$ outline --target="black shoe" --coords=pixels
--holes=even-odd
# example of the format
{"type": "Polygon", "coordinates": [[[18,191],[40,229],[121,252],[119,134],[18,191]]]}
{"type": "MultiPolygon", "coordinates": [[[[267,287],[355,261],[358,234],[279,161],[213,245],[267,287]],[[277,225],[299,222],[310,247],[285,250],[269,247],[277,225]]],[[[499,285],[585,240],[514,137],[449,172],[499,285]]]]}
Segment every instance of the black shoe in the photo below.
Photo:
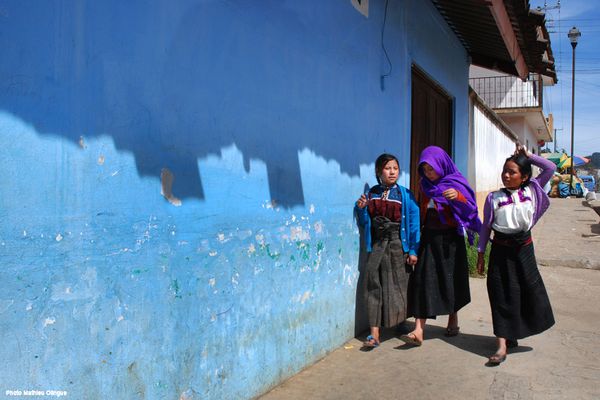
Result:
{"type": "Polygon", "coordinates": [[[506,360],[506,354],[502,355],[500,355],[496,353],[496,354],[493,355],[489,357],[488,362],[489,365],[494,366],[498,365],[506,360]]]}

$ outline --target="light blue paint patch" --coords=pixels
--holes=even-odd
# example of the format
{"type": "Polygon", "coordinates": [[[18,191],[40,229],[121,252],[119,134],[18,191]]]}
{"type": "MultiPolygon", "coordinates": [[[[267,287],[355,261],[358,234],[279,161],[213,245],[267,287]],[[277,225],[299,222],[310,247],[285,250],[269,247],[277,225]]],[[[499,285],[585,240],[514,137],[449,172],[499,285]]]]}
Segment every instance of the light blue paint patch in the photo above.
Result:
{"type": "Polygon", "coordinates": [[[0,299],[0,314],[5,312],[14,304],[14,300],[6,300],[2,299],[1,301],[0,299]]]}
{"type": "Polygon", "coordinates": [[[60,282],[52,285],[52,289],[51,300],[56,302],[61,301],[76,301],[90,299],[94,299],[97,297],[102,295],[102,290],[98,287],[97,278],[97,274],[95,270],[89,267],[82,275],[80,279],[73,285],[67,282],[60,282]]]}
{"type": "MultiPolygon", "coordinates": [[[[270,196],[268,186],[266,164],[257,160],[250,160],[248,173],[243,168],[243,154],[233,145],[222,150],[221,157],[213,155],[198,161],[198,168],[202,180],[206,185],[206,200],[205,209],[208,214],[212,213],[225,212],[233,218],[239,217],[251,210],[262,210],[267,213],[263,206],[270,196]],[[235,184],[228,185],[223,182],[235,182],[235,184]]],[[[231,228],[237,228],[233,223],[231,228]]]]}

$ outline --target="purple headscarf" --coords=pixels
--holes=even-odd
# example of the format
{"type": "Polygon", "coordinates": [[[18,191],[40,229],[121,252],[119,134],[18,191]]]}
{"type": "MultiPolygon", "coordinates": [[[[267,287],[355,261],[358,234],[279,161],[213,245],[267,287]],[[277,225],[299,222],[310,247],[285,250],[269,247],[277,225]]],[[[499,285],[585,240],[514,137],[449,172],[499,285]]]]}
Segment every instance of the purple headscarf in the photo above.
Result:
{"type": "MultiPolygon", "coordinates": [[[[481,226],[481,222],[478,216],[477,207],[474,193],[468,182],[456,167],[449,155],[442,148],[435,146],[428,146],[421,153],[418,170],[421,177],[420,182],[421,189],[426,196],[436,202],[438,211],[442,210],[444,205],[448,205],[458,225],[458,231],[461,236],[464,235],[464,229],[466,229],[468,234],[469,242],[473,245],[473,233],[479,233],[481,226]],[[449,201],[441,194],[446,190],[451,188],[460,192],[467,199],[466,203],[458,201],[449,201]],[[423,162],[430,165],[440,177],[437,181],[432,182],[424,176],[421,166],[423,162]]],[[[443,214],[440,213],[443,223],[443,214]]]]}

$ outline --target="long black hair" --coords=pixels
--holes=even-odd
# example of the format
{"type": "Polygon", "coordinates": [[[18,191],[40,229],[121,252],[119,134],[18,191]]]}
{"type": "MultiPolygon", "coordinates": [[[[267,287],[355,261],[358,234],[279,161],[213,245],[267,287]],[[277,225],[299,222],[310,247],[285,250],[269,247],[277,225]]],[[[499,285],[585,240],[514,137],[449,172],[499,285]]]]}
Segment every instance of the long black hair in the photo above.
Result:
{"type": "Polygon", "coordinates": [[[522,176],[527,174],[527,179],[521,184],[521,188],[522,187],[526,186],[529,182],[532,176],[532,166],[530,158],[521,154],[517,154],[519,155],[514,155],[506,159],[505,164],[510,161],[514,162],[517,165],[522,176]]]}
{"type": "Polygon", "coordinates": [[[386,164],[390,161],[395,160],[399,167],[399,162],[397,158],[393,155],[387,153],[383,153],[376,159],[375,166],[375,172],[376,178],[379,184],[381,184],[380,177],[381,174],[386,164]]]}

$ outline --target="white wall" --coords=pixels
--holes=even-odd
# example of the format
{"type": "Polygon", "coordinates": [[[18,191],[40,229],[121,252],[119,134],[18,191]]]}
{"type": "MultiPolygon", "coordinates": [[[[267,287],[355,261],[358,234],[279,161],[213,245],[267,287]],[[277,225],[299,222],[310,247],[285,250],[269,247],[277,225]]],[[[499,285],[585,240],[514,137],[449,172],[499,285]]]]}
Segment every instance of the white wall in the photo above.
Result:
{"type": "Polygon", "coordinates": [[[517,116],[511,117],[504,114],[502,118],[518,137],[521,144],[527,147],[528,151],[538,153],[537,138],[534,130],[531,125],[527,123],[525,116],[517,116]]]}
{"type": "Polygon", "coordinates": [[[474,190],[477,192],[487,192],[498,189],[502,184],[500,176],[504,162],[515,150],[515,143],[504,132],[502,128],[495,122],[491,119],[479,104],[475,103],[473,112],[474,154],[475,185],[474,190]]]}

